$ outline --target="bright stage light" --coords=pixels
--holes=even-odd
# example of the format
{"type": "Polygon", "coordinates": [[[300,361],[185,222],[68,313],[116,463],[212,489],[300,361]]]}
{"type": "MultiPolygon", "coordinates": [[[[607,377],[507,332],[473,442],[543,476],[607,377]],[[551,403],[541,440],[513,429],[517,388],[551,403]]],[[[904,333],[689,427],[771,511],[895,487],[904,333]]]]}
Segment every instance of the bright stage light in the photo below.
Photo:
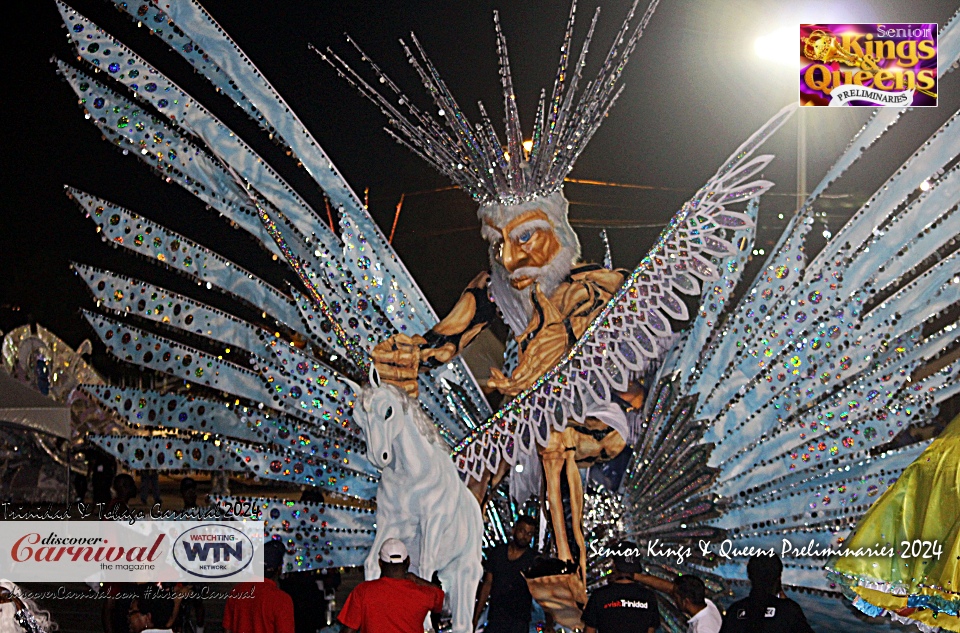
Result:
{"type": "Polygon", "coordinates": [[[754,45],[755,52],[763,60],[786,65],[798,65],[800,53],[799,48],[799,26],[782,28],[770,34],[757,38],[754,45]]]}

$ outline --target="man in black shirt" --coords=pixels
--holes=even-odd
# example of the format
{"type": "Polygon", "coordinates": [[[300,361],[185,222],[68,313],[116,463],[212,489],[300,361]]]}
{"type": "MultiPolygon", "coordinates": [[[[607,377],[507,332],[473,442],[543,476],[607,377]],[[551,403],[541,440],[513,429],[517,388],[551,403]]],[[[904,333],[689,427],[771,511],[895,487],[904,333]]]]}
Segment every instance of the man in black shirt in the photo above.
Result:
{"type": "Polygon", "coordinates": [[[656,595],[634,580],[634,575],[642,570],[641,565],[635,560],[640,551],[635,543],[623,542],[614,547],[614,571],[611,582],[591,593],[583,613],[583,621],[585,625],[585,633],[653,633],[661,625],[656,595]]]}
{"type": "Polygon", "coordinates": [[[733,603],[725,615],[720,633],[813,633],[799,605],[783,595],[781,584],[782,562],[775,554],[771,556],[760,555],[752,557],[748,562],[747,573],[751,583],[751,592],[747,598],[733,603]]]}
{"type": "Polygon", "coordinates": [[[536,532],[537,522],[529,516],[520,516],[514,525],[511,543],[495,546],[485,552],[484,574],[474,614],[474,630],[476,628],[485,605],[489,597],[490,602],[485,633],[528,633],[531,616],[532,598],[525,579],[522,574],[534,564],[535,552],[530,546],[536,532]]]}

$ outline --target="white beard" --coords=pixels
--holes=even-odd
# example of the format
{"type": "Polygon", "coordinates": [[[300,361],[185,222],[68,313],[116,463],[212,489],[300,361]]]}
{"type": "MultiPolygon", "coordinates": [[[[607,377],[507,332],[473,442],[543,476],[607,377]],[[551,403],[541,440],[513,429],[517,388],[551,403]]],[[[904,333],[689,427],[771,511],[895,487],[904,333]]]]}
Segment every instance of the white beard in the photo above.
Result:
{"type": "Polygon", "coordinates": [[[570,274],[576,254],[575,248],[563,247],[552,260],[542,267],[525,267],[517,270],[511,275],[491,254],[490,258],[491,272],[490,287],[495,302],[504,320],[516,337],[520,336],[527,328],[533,315],[533,304],[531,296],[535,283],[521,290],[514,288],[510,283],[510,278],[523,276],[531,278],[540,285],[542,292],[549,297],[570,274]]]}

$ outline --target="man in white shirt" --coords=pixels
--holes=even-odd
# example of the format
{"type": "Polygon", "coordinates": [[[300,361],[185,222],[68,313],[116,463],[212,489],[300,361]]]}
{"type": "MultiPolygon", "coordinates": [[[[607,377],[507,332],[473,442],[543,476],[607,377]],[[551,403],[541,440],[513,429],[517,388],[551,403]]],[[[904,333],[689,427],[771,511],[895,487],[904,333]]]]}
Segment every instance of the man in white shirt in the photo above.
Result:
{"type": "Polygon", "coordinates": [[[689,617],[687,629],[687,633],[718,633],[722,625],[722,617],[718,608],[713,602],[705,597],[705,587],[703,581],[696,576],[682,575],[673,584],[673,597],[679,609],[689,617]]]}

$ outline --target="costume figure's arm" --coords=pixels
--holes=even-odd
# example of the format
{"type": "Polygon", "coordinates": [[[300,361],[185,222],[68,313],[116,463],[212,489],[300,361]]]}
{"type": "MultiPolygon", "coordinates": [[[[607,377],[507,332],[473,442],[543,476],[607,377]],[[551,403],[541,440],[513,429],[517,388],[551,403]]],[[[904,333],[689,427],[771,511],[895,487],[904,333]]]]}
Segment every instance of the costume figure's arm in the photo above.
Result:
{"type": "Polygon", "coordinates": [[[380,343],[372,350],[371,355],[381,379],[401,387],[415,398],[418,392],[417,377],[419,371],[437,367],[449,361],[461,352],[496,316],[496,308],[486,293],[490,275],[485,271],[472,280],[450,313],[430,330],[423,335],[410,336],[399,333],[380,343]]]}
{"type": "Polygon", "coordinates": [[[675,587],[672,582],[644,573],[635,573],[633,576],[634,580],[651,588],[664,593],[671,596],[675,587]]]}
{"type": "Polygon", "coordinates": [[[582,335],[622,284],[625,276],[623,271],[599,269],[576,275],[572,282],[563,285],[548,299],[537,285],[533,293],[534,314],[527,329],[518,339],[520,354],[518,365],[511,376],[507,377],[493,368],[487,385],[511,397],[532,386],[534,382],[559,362],[565,354],[582,335]]]}

